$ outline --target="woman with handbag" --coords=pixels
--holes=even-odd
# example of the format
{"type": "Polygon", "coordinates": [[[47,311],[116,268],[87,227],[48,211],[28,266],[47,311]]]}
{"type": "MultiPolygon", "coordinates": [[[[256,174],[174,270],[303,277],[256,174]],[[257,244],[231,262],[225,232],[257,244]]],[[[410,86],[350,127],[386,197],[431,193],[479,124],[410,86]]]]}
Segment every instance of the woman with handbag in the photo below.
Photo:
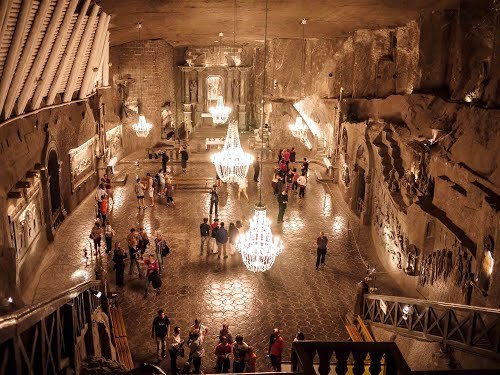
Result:
{"type": "Polygon", "coordinates": [[[112,247],[112,240],[115,234],[115,230],[112,227],[110,222],[108,221],[105,227],[105,233],[106,249],[106,253],[110,254],[112,247]]]}
{"type": "Polygon", "coordinates": [[[170,358],[171,362],[170,367],[172,375],[175,375],[181,370],[177,368],[177,357],[184,357],[184,340],[181,339],[181,332],[180,327],[176,326],[174,329],[174,333],[172,337],[170,342],[169,349],[170,358]]]}
{"type": "Polygon", "coordinates": [[[157,231],[156,233],[155,244],[155,248],[156,258],[159,264],[159,271],[161,275],[163,269],[164,263],[164,257],[169,254],[170,250],[170,249],[166,242],[162,237],[161,231],[157,231]]]}
{"type": "Polygon", "coordinates": [[[119,242],[116,242],[115,245],[114,252],[113,261],[115,264],[113,268],[115,269],[116,273],[116,285],[119,286],[124,286],[124,273],[125,265],[124,261],[127,257],[126,253],[125,252],[121,247],[119,242]]]}
{"type": "Polygon", "coordinates": [[[150,241],[148,237],[147,233],[144,228],[139,228],[139,240],[138,247],[140,250],[142,256],[146,250],[147,246],[149,245],[150,241]]]}
{"type": "Polygon", "coordinates": [[[101,242],[102,234],[102,229],[100,226],[99,222],[97,221],[91,231],[90,237],[93,241],[94,245],[95,255],[100,255],[101,242]]]}

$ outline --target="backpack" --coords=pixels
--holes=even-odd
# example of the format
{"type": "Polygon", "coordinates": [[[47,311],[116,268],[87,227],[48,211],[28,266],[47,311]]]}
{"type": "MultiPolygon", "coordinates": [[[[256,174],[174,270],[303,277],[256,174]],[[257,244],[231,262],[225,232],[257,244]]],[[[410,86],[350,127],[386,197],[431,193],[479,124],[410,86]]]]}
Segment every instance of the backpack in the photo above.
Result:
{"type": "Polygon", "coordinates": [[[164,257],[170,253],[170,249],[168,245],[166,243],[164,248],[163,246],[163,248],[161,254],[162,257],[164,257]]]}
{"type": "Polygon", "coordinates": [[[150,279],[151,282],[154,289],[158,289],[162,285],[162,281],[157,271],[155,270],[149,275],[150,279]]]}

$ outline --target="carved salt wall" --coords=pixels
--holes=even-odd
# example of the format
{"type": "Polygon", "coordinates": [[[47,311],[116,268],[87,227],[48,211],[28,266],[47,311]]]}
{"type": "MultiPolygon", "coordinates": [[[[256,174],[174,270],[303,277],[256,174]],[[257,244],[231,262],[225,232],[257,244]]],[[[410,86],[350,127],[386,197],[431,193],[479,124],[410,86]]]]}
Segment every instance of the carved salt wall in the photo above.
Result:
{"type": "Polygon", "coordinates": [[[96,144],[96,138],[95,136],[78,147],[69,151],[70,161],[70,176],[72,193],[76,190],[89,179],[93,177],[96,172],[95,164],[96,144]]]}

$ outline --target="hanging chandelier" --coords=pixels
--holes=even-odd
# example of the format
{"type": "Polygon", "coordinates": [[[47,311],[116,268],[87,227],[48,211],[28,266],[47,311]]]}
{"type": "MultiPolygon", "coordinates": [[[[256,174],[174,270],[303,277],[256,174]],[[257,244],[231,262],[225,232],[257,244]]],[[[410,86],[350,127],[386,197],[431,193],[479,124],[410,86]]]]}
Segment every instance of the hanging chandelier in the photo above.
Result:
{"type": "MultiPolygon", "coordinates": [[[[138,104],[138,113],[139,115],[138,122],[132,125],[132,127],[138,137],[144,138],[148,136],[150,131],[153,128],[152,124],[147,122],[144,114],[142,108],[142,60],[141,58],[140,67],[139,85],[140,89],[140,100],[138,104]]],[[[142,24],[138,22],[137,27],[139,30],[139,40],[142,41],[141,34],[142,24]]],[[[142,58],[144,58],[144,43],[143,46],[143,54],[142,58]]]]}
{"type": "Polygon", "coordinates": [[[211,156],[211,162],[215,165],[217,174],[224,183],[238,183],[246,177],[249,167],[253,162],[254,158],[251,154],[244,152],[241,146],[239,137],[237,124],[235,121],[231,121],[229,125],[224,145],[221,151],[216,153],[211,156]]]}
{"type": "MultiPolygon", "coordinates": [[[[238,238],[237,245],[237,250],[241,253],[243,261],[248,270],[255,272],[264,272],[270,269],[274,263],[277,255],[283,253],[283,242],[277,237],[273,236],[270,225],[271,223],[267,216],[266,206],[262,201],[262,177],[259,181],[259,202],[255,207],[254,217],[250,221],[250,226],[249,230],[238,238]]],[[[262,108],[261,129],[264,129],[264,115],[266,78],[267,48],[268,10],[268,0],[266,0],[264,48],[264,74],[262,90],[262,108]]],[[[262,170],[263,151],[264,147],[263,140],[261,136],[261,154],[260,161],[262,170]]]]}
{"type": "Polygon", "coordinates": [[[264,272],[270,269],[274,263],[277,255],[281,254],[283,250],[283,244],[281,239],[273,236],[270,226],[271,223],[266,214],[266,206],[260,203],[256,205],[254,217],[250,221],[250,230],[243,235],[239,237],[237,244],[238,251],[241,253],[243,261],[248,270],[255,272],[264,272]]]}
{"type": "Polygon", "coordinates": [[[216,107],[210,107],[209,110],[212,116],[212,119],[215,124],[223,124],[227,122],[231,111],[231,108],[224,105],[224,101],[223,96],[218,96],[216,107]]]}

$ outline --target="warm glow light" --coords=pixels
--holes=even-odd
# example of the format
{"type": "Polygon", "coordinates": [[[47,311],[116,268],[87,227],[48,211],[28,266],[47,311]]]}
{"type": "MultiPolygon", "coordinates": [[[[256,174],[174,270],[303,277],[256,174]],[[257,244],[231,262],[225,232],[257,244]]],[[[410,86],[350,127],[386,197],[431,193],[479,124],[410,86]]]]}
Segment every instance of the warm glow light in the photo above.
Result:
{"type": "Polygon", "coordinates": [[[274,263],[276,256],[283,252],[283,244],[280,238],[273,237],[270,227],[271,223],[266,214],[266,206],[262,204],[256,205],[254,217],[250,221],[250,230],[238,238],[237,247],[242,256],[243,261],[248,270],[255,272],[264,272],[270,269],[274,263]]]}
{"type": "Polygon", "coordinates": [[[294,137],[300,139],[298,140],[302,140],[306,137],[307,127],[303,122],[301,117],[297,115],[295,122],[291,124],[289,124],[289,129],[291,130],[292,134],[294,137]]]}
{"type": "Polygon", "coordinates": [[[215,165],[217,174],[224,183],[237,183],[241,181],[246,177],[249,167],[253,162],[254,158],[251,154],[244,152],[241,146],[236,122],[232,121],[229,125],[224,145],[221,151],[216,153],[211,156],[211,162],[215,165]]]}
{"type": "Polygon", "coordinates": [[[486,270],[489,276],[491,276],[493,271],[494,261],[491,251],[487,251],[485,255],[486,260],[487,268],[486,270]]]}
{"type": "Polygon", "coordinates": [[[333,229],[335,232],[339,232],[342,230],[344,222],[344,218],[340,216],[338,216],[334,218],[333,229]]]}
{"type": "Polygon", "coordinates": [[[133,124],[132,127],[138,137],[146,137],[150,134],[149,133],[152,128],[152,124],[148,123],[146,120],[144,115],[139,115],[139,119],[137,123],[133,124]]]}
{"type": "Polygon", "coordinates": [[[12,297],[9,297],[8,299],[8,303],[12,304],[13,302],[13,301],[12,297]]]}
{"type": "Polygon", "coordinates": [[[71,277],[72,279],[76,279],[83,278],[86,282],[89,278],[89,275],[87,271],[79,269],[74,272],[71,277]]]}
{"type": "Polygon", "coordinates": [[[229,117],[229,115],[231,112],[231,108],[224,105],[224,100],[222,96],[218,96],[216,107],[210,107],[209,110],[212,116],[213,122],[216,124],[223,124],[227,122],[229,117]]]}

